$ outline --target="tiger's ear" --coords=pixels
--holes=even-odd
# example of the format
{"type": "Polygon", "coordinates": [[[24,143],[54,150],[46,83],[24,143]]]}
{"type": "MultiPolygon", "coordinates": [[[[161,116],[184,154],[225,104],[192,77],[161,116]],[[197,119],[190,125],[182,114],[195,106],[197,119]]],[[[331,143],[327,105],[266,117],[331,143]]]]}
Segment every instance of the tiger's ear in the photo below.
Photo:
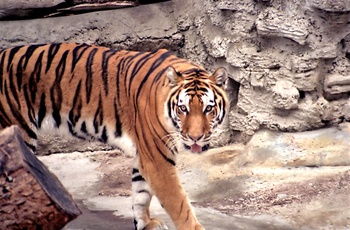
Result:
{"type": "Polygon", "coordinates": [[[170,84],[172,87],[177,85],[181,80],[182,82],[182,78],[181,74],[180,74],[171,66],[170,66],[166,69],[165,73],[167,77],[169,80],[170,84]]]}
{"type": "Polygon", "coordinates": [[[216,85],[221,87],[224,88],[225,88],[226,82],[228,78],[228,74],[226,69],[222,67],[220,67],[214,72],[210,78],[216,85]]]}

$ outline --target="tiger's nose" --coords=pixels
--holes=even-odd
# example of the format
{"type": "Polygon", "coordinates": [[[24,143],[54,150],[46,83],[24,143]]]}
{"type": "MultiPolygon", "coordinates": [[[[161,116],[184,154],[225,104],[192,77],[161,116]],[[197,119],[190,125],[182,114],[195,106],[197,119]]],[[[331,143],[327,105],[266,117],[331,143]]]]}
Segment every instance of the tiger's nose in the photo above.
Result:
{"type": "Polygon", "coordinates": [[[201,139],[204,135],[205,134],[200,134],[202,135],[188,135],[189,138],[193,141],[197,141],[201,139]]]}

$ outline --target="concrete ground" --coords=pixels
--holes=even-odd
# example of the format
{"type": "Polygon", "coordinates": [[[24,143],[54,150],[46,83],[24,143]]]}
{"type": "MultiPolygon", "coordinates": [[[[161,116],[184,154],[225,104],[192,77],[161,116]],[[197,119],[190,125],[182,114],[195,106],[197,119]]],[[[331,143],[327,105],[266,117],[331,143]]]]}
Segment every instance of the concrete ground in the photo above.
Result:
{"type": "MultiPolygon", "coordinates": [[[[345,123],[339,127],[301,133],[277,133],[269,131],[259,131],[247,145],[234,145],[210,150],[200,156],[188,153],[180,154],[178,164],[179,174],[201,224],[207,229],[223,230],[236,229],[350,229],[350,125],[345,123]]],[[[115,150],[102,151],[62,153],[39,157],[60,180],[76,200],[83,214],[65,226],[64,230],[83,229],[90,230],[133,229],[130,190],[131,182],[131,165],[132,159],[115,150]]],[[[152,215],[162,218],[170,229],[175,229],[169,218],[157,202],[153,199],[151,211],[152,215]]]]}

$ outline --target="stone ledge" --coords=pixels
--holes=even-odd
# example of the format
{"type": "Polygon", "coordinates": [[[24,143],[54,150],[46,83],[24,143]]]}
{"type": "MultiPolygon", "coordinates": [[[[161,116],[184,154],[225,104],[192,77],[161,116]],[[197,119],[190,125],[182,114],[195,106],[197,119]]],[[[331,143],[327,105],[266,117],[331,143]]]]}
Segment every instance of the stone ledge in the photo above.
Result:
{"type": "Polygon", "coordinates": [[[331,75],[327,75],[324,82],[324,89],[327,93],[332,94],[338,94],[343,93],[350,92],[350,76],[345,76],[338,74],[329,74],[331,75]]]}
{"type": "Polygon", "coordinates": [[[272,36],[283,37],[291,39],[301,45],[306,45],[306,39],[309,34],[308,29],[309,25],[308,21],[304,19],[297,15],[289,16],[281,11],[274,9],[270,9],[268,8],[260,13],[256,21],[256,25],[258,34],[266,36],[272,36]]]}
{"type": "Polygon", "coordinates": [[[349,12],[350,10],[350,1],[346,0],[325,0],[319,1],[321,0],[306,0],[307,4],[313,8],[319,9],[324,11],[333,12],[349,12]]]}

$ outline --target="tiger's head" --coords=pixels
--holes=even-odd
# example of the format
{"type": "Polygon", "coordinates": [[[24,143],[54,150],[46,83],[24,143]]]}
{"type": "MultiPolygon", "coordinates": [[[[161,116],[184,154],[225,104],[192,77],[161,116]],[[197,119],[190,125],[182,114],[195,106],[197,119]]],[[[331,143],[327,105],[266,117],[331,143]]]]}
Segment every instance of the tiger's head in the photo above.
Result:
{"type": "Polygon", "coordinates": [[[168,118],[176,129],[179,137],[184,147],[194,153],[201,153],[209,148],[209,143],[213,130],[217,125],[221,124],[227,112],[227,107],[229,103],[224,89],[227,78],[227,71],[223,68],[219,68],[211,75],[201,68],[192,68],[183,71],[175,69],[174,67],[167,67],[166,74],[170,83],[171,89],[165,108],[168,118]]]}

